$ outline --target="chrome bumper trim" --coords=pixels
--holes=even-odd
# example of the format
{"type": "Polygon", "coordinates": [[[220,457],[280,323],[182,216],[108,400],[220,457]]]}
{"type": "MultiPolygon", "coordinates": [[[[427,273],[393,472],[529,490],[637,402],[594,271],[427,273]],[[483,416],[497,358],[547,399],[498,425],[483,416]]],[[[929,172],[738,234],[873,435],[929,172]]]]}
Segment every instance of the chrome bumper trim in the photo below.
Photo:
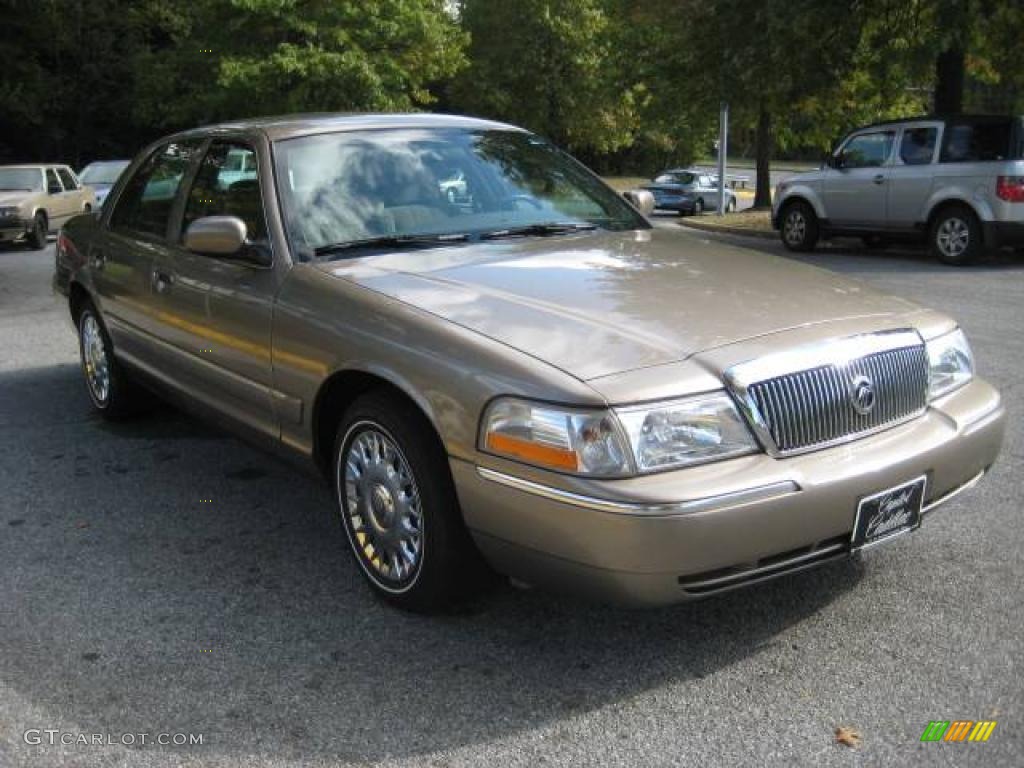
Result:
{"type": "Polygon", "coordinates": [[[608,513],[647,516],[676,516],[704,512],[772,499],[801,491],[799,485],[792,481],[784,481],[714,496],[675,502],[645,504],[632,502],[622,502],[583,495],[544,485],[482,467],[477,467],[477,474],[485,480],[561,503],[608,513]]]}
{"type": "Polygon", "coordinates": [[[816,564],[850,552],[847,544],[835,543],[767,565],[753,567],[722,576],[695,581],[686,581],[684,576],[679,578],[680,584],[686,592],[705,593],[715,592],[781,575],[806,565],[816,564]]]}
{"type": "Polygon", "coordinates": [[[963,492],[972,488],[977,485],[987,472],[987,469],[980,472],[972,478],[929,503],[922,508],[922,513],[927,513],[941,505],[951,500],[963,492]]]}

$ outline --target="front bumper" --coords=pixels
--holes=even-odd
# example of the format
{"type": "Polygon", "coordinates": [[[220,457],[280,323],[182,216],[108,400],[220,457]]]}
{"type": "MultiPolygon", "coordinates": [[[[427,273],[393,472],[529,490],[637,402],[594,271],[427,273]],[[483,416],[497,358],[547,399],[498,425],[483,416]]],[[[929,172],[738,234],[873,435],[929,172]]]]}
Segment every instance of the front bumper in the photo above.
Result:
{"type": "Polygon", "coordinates": [[[547,482],[516,464],[498,461],[485,467],[452,458],[451,465],[464,517],[482,553],[497,570],[527,583],[621,604],[660,605],[696,598],[847,555],[858,499],[922,475],[927,475],[926,513],[975,481],[994,463],[1001,447],[1005,416],[997,391],[979,379],[935,403],[921,418],[878,434],[828,449],[780,460],[762,454],[628,480],[581,483],[548,474],[547,482]]]}
{"type": "Polygon", "coordinates": [[[12,242],[20,239],[24,237],[31,227],[31,223],[23,221],[19,219],[10,217],[0,218],[0,242],[12,242]]]}

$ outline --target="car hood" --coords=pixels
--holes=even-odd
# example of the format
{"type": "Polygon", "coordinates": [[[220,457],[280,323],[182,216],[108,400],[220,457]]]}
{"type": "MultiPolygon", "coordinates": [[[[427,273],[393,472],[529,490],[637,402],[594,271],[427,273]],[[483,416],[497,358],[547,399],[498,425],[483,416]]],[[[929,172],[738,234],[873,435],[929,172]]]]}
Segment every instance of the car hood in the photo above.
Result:
{"type": "Polygon", "coordinates": [[[317,264],[320,269],[426,311],[534,356],[583,380],[684,359],[693,354],[745,339],[821,323],[864,317],[898,316],[917,309],[911,302],[876,292],[859,282],[765,253],[701,241],[671,231],[643,230],[624,233],[590,233],[566,237],[526,239],[372,255],[317,264]]]}
{"type": "Polygon", "coordinates": [[[34,193],[21,190],[0,190],[0,206],[10,206],[19,205],[34,193]]]}

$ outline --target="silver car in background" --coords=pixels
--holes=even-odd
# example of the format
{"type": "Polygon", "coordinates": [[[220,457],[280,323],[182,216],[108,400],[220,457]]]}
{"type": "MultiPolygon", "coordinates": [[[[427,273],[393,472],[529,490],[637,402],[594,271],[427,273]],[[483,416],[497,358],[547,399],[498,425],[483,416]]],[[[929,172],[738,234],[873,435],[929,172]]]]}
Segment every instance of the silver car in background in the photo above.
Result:
{"type": "MultiPolygon", "coordinates": [[[[690,214],[698,215],[708,210],[716,210],[718,202],[719,185],[717,176],[698,169],[670,169],[658,174],[653,181],[641,187],[653,194],[656,210],[675,211],[682,215],[690,214]]],[[[736,210],[737,202],[735,193],[726,187],[725,192],[725,210],[730,213],[736,210]]]]}
{"type": "Polygon", "coordinates": [[[949,118],[925,117],[879,123],[850,132],[820,170],[789,177],[777,186],[773,201],[773,222],[787,248],[796,251],[811,251],[819,239],[837,235],[861,236],[869,246],[881,246],[894,239],[926,240],[934,257],[948,264],[968,264],[987,248],[1007,245],[1024,246],[1024,117],[958,116],[949,118]]]}
{"type": "Polygon", "coordinates": [[[107,161],[97,161],[90,163],[82,169],[78,175],[81,181],[92,188],[95,194],[97,209],[101,206],[112,188],[124,170],[130,164],[130,160],[111,160],[107,161]]]}

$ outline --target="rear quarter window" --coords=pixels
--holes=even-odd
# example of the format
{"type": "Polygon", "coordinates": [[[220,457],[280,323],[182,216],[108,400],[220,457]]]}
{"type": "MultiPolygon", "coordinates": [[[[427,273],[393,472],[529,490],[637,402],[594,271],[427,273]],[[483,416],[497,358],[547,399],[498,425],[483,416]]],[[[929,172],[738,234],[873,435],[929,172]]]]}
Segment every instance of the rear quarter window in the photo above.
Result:
{"type": "Polygon", "coordinates": [[[1011,144],[1012,134],[1012,123],[1009,119],[979,122],[951,122],[947,124],[944,134],[940,156],[941,163],[1000,161],[1009,159],[1016,154],[1011,144]]]}

